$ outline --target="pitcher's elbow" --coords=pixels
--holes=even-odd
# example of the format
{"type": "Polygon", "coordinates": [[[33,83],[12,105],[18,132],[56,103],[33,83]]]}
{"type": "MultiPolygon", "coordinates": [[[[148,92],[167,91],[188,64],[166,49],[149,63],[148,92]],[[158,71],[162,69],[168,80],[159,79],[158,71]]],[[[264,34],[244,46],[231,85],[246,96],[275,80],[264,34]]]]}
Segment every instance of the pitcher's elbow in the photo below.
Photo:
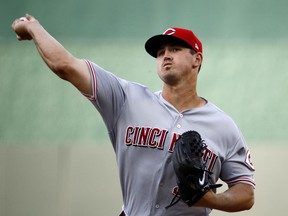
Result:
{"type": "Polygon", "coordinates": [[[254,193],[250,195],[249,199],[245,202],[247,204],[244,205],[244,209],[242,210],[249,210],[253,207],[255,202],[254,193]]]}
{"type": "Polygon", "coordinates": [[[54,64],[50,67],[53,72],[59,77],[64,80],[69,81],[70,73],[70,68],[69,64],[68,64],[64,62],[59,62],[55,64],[54,64]]]}

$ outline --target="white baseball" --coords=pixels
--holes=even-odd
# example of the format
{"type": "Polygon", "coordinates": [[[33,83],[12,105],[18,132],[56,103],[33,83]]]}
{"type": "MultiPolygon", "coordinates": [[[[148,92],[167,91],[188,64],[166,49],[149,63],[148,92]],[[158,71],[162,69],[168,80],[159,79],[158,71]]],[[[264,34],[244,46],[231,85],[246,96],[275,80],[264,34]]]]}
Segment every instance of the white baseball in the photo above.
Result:
{"type": "Polygon", "coordinates": [[[21,21],[27,21],[29,20],[25,17],[22,17],[18,19],[21,21]]]}

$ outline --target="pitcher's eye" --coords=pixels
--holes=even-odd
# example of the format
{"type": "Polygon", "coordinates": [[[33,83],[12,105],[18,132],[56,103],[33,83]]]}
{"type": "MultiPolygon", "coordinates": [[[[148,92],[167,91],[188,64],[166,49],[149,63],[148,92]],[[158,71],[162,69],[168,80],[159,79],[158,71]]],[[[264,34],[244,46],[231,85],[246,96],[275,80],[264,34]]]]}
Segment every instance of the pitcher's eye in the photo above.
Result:
{"type": "Polygon", "coordinates": [[[180,51],[181,49],[177,47],[175,47],[171,50],[174,52],[180,51]]]}
{"type": "Polygon", "coordinates": [[[157,54],[157,58],[159,56],[162,56],[164,54],[164,50],[163,49],[159,49],[161,50],[158,50],[157,54]]]}

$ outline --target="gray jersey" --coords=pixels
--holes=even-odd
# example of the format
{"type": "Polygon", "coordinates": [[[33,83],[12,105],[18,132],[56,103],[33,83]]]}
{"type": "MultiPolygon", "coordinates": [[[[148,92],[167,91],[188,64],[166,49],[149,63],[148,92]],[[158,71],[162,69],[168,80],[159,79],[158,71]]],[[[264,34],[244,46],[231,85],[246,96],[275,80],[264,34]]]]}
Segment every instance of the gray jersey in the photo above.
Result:
{"type": "Polygon", "coordinates": [[[165,208],[170,202],[174,195],[173,193],[177,185],[171,159],[175,142],[179,135],[188,130],[198,131],[208,147],[205,152],[203,158],[207,163],[208,170],[212,172],[215,183],[219,178],[231,186],[238,183],[245,183],[254,186],[253,173],[254,169],[250,159],[249,151],[238,128],[230,117],[210,102],[201,107],[184,111],[180,113],[162,97],[161,92],[152,92],[144,86],[121,79],[99,67],[90,61],[86,61],[91,73],[93,89],[93,95],[88,96],[101,115],[108,130],[110,139],[116,154],[122,190],[124,211],[129,216],[139,215],[144,216],[158,216],[162,215],[169,216],[181,215],[200,216],[209,215],[210,209],[195,207],[189,207],[181,201],[169,209],[165,208]]]}

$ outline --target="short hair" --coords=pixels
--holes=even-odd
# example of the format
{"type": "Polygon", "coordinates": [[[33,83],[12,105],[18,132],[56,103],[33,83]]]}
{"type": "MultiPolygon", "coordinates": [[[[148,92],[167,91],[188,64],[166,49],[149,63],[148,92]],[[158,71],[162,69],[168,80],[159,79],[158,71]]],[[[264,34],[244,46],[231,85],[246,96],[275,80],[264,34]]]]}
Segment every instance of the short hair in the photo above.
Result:
{"type": "MultiPolygon", "coordinates": [[[[193,55],[197,53],[193,48],[190,48],[190,53],[193,55]]],[[[201,63],[198,70],[198,74],[201,68],[202,64],[201,63]]]]}

